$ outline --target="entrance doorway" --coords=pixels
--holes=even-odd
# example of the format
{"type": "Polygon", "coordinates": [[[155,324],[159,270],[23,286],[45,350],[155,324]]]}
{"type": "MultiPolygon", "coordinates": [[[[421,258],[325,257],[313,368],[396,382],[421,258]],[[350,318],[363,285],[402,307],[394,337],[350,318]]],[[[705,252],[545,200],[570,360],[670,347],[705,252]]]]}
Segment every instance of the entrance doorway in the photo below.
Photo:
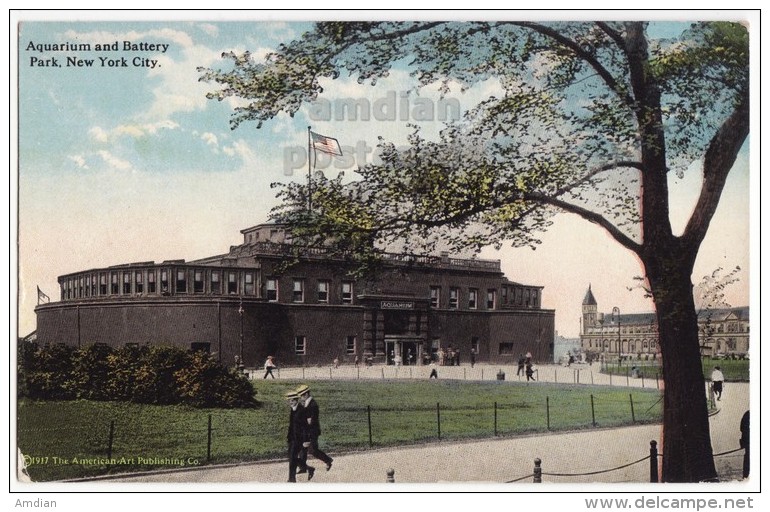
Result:
{"type": "Polygon", "coordinates": [[[413,341],[401,341],[402,347],[401,353],[402,357],[402,364],[407,365],[413,365],[417,364],[418,352],[418,344],[413,341]]]}

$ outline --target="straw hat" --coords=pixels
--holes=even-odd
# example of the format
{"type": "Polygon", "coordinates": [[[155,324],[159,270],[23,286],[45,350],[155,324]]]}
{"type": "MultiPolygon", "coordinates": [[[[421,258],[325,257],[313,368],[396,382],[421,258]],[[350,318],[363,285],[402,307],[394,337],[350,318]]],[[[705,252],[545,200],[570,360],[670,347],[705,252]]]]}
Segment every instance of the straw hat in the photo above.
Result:
{"type": "Polygon", "coordinates": [[[299,396],[296,391],[289,391],[284,394],[285,398],[289,400],[293,399],[297,399],[300,397],[299,396]]]}
{"type": "Polygon", "coordinates": [[[309,386],[302,384],[296,390],[297,395],[302,395],[308,393],[310,390],[309,386]]]}

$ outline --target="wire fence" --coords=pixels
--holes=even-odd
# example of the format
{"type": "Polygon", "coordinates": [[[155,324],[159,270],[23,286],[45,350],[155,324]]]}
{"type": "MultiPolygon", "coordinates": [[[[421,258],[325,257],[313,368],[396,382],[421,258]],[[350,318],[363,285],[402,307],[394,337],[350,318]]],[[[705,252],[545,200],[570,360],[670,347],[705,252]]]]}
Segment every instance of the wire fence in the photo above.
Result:
{"type": "MultiPolygon", "coordinates": [[[[249,460],[260,460],[285,457],[287,411],[231,410],[214,413],[187,409],[184,417],[134,417],[136,409],[124,409],[121,416],[113,418],[66,418],[72,425],[49,426],[25,422],[18,424],[19,447],[36,462],[30,469],[33,479],[56,480],[120,472],[249,460]],[[51,454],[62,454],[54,459],[51,454]]],[[[325,415],[323,445],[336,451],[355,450],[445,440],[456,440],[552,431],[660,422],[660,396],[641,392],[586,397],[579,400],[565,396],[483,404],[453,405],[438,403],[429,407],[346,407],[325,415]]]]}

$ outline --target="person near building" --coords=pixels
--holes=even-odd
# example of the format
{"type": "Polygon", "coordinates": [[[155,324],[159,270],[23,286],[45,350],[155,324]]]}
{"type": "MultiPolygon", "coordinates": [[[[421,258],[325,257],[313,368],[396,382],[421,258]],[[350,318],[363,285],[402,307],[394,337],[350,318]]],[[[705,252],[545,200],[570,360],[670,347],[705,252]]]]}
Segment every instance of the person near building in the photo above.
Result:
{"type": "Polygon", "coordinates": [[[527,381],[531,381],[530,380],[534,381],[536,380],[534,376],[537,370],[533,369],[533,366],[531,362],[526,363],[526,373],[527,381]]]}
{"type": "Polygon", "coordinates": [[[303,447],[304,414],[299,403],[299,395],[294,391],[290,391],[285,394],[290,410],[287,438],[289,465],[289,473],[288,482],[296,482],[296,474],[303,473],[308,473],[308,480],[312,479],[315,469],[307,466],[306,461],[306,452],[303,447]]]}
{"type": "Polygon", "coordinates": [[[715,365],[711,375],[712,388],[714,393],[717,397],[717,400],[721,400],[721,396],[723,391],[723,384],[725,379],[720,367],[715,365]]]}
{"type": "Polygon", "coordinates": [[[263,379],[266,379],[269,374],[273,379],[275,379],[275,377],[273,373],[272,373],[274,368],[277,368],[273,360],[273,356],[268,356],[264,366],[265,370],[265,375],[264,373],[263,379]]]}
{"type": "Polygon", "coordinates": [[[749,411],[746,411],[743,416],[740,423],[740,430],[741,434],[740,443],[740,447],[744,449],[743,466],[742,472],[743,478],[748,478],[750,467],[750,426],[749,411]]]}
{"type": "Polygon", "coordinates": [[[470,358],[470,363],[472,368],[474,367],[476,359],[476,349],[474,348],[471,349],[470,358]]]}
{"type": "Polygon", "coordinates": [[[523,375],[525,372],[525,357],[521,353],[517,362],[517,376],[523,375]]]}
{"type": "Polygon", "coordinates": [[[318,439],[321,433],[320,418],[320,412],[318,404],[311,394],[309,386],[303,384],[298,387],[296,391],[300,398],[300,403],[304,409],[304,417],[305,421],[304,430],[304,438],[303,447],[307,449],[308,454],[325,463],[327,472],[332,467],[333,459],[320,449],[318,445],[318,439]]]}
{"type": "Polygon", "coordinates": [[[429,375],[429,379],[438,378],[437,370],[435,361],[431,361],[429,365],[429,366],[431,370],[429,375]]]}

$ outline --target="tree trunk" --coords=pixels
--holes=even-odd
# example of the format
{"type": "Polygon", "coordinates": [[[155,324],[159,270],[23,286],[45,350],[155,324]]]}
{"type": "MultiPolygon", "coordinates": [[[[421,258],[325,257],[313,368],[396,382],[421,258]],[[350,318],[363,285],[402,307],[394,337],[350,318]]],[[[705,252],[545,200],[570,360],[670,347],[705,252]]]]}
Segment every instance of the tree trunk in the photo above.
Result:
{"type": "Polygon", "coordinates": [[[677,249],[653,257],[653,262],[646,264],[649,283],[655,300],[664,378],[664,416],[662,482],[698,482],[716,479],[716,472],[711,444],[705,384],[702,369],[699,345],[697,315],[693,297],[691,278],[692,266],[677,249]]]}

